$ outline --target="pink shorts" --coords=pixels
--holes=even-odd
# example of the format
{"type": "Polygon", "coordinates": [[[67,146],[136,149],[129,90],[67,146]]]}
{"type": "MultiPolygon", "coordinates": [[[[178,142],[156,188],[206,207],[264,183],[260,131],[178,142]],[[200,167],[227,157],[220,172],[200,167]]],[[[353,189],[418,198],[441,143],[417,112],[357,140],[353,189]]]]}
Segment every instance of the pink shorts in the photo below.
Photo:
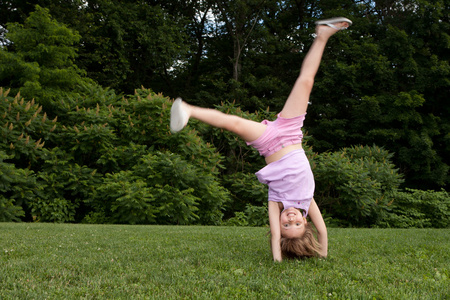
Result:
{"type": "Polygon", "coordinates": [[[275,153],[284,147],[295,144],[299,144],[302,142],[303,134],[301,130],[303,126],[303,122],[305,119],[305,114],[292,118],[283,118],[278,114],[277,120],[273,121],[264,120],[260,123],[267,125],[267,127],[263,134],[257,139],[251,142],[247,142],[247,144],[257,149],[262,156],[267,157],[275,153]]]}
{"type": "Polygon", "coordinates": [[[282,202],[285,209],[292,207],[299,208],[305,211],[304,216],[308,214],[309,207],[314,194],[315,185],[314,178],[309,162],[303,149],[299,149],[288,153],[279,160],[269,164],[256,173],[256,175],[261,183],[269,185],[269,201],[282,202]]]}

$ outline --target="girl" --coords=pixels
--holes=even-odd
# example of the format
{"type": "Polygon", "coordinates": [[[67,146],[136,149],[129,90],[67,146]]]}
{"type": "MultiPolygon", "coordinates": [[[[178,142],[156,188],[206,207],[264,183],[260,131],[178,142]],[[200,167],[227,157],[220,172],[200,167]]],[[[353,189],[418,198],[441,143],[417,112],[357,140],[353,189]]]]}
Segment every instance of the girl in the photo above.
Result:
{"type": "Polygon", "coordinates": [[[236,134],[250,145],[256,148],[265,158],[267,165],[255,174],[259,181],[269,186],[269,198],[268,209],[271,238],[270,243],[274,261],[280,261],[284,258],[299,258],[317,256],[326,257],[328,247],[327,230],[319,209],[313,198],[314,188],[314,180],[310,165],[301,144],[303,135],[301,131],[314,81],[328,39],[339,30],[345,29],[353,23],[345,18],[335,18],[316,22],[316,37],[302,64],[300,74],[283,108],[275,121],[264,121],[260,123],[245,119],[232,115],[228,115],[216,110],[197,107],[187,104],[179,98],[175,100],[171,109],[171,130],[176,133],[185,127],[190,117],[194,118],[210,125],[230,131],[236,134]],[[313,233],[312,226],[305,219],[308,214],[317,231],[317,241],[313,233]]]}

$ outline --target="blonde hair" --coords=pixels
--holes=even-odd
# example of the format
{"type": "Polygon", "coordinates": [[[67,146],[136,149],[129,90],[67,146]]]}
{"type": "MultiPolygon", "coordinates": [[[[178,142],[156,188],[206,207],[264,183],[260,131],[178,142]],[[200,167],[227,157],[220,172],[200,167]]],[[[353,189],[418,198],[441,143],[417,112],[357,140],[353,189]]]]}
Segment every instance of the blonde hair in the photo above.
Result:
{"type": "Polygon", "coordinates": [[[306,223],[305,232],[303,236],[295,238],[291,238],[281,237],[280,244],[283,258],[292,259],[301,259],[313,257],[318,257],[320,252],[320,245],[317,240],[315,235],[315,231],[310,223],[306,223]]]}

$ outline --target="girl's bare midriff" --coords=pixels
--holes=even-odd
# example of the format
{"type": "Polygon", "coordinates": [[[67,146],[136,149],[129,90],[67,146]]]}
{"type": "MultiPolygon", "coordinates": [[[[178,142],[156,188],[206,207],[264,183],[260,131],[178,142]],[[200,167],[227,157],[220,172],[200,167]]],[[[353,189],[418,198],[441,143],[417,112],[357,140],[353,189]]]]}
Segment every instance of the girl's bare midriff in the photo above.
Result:
{"type": "Polygon", "coordinates": [[[285,147],[273,154],[265,158],[266,163],[269,164],[278,160],[288,153],[293,151],[296,150],[302,149],[302,145],[300,144],[293,144],[295,145],[290,145],[286,147],[285,147]]]}

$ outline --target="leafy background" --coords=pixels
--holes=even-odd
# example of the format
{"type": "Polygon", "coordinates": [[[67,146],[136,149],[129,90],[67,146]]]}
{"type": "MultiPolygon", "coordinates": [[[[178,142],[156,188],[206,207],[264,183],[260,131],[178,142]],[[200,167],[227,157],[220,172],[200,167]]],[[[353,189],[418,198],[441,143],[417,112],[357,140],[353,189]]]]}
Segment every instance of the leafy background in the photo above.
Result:
{"type": "Polygon", "coordinates": [[[0,221],[33,221],[144,224],[218,224],[259,226],[266,224],[266,189],[252,174],[265,164],[260,156],[232,134],[194,122],[178,135],[171,134],[168,125],[171,98],[182,95],[189,102],[260,121],[272,118],[281,107],[297,75],[303,58],[313,39],[314,23],[318,18],[343,15],[354,20],[354,26],[330,40],[314,89],[306,123],[306,149],[314,171],[317,185],[316,198],[329,224],[338,226],[381,227],[449,227],[449,198],[448,194],[449,122],[448,90],[450,85],[448,60],[449,38],[448,3],[441,1],[340,1],[265,1],[74,1],[70,2],[38,1],[36,7],[24,1],[5,1],[1,2],[0,97],[0,221]]]}

